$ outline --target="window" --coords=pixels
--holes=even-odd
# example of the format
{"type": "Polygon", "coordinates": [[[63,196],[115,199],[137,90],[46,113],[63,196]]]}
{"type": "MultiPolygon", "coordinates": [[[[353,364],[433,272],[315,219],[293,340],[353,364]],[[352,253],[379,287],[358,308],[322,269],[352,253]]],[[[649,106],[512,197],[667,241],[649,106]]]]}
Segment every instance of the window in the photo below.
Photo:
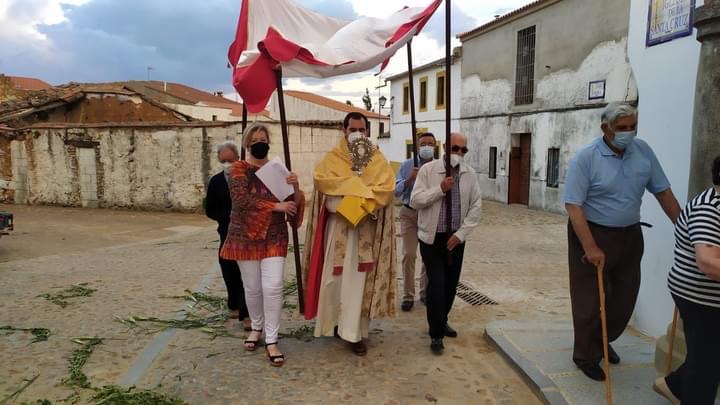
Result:
{"type": "Polygon", "coordinates": [[[442,71],[437,73],[436,82],[436,109],[440,110],[445,108],[445,82],[446,84],[445,77],[445,73],[446,72],[442,71]]]}
{"type": "Polygon", "coordinates": [[[383,122],[379,122],[379,131],[378,136],[382,136],[385,132],[385,123],[383,122]]]}
{"type": "Polygon", "coordinates": [[[516,75],[515,96],[515,105],[521,105],[532,104],[534,99],[534,75],[535,55],[536,27],[532,26],[518,32],[517,47],[516,75]]]}
{"type": "Polygon", "coordinates": [[[491,179],[496,179],[497,167],[497,147],[490,147],[489,150],[489,170],[488,177],[491,179]]]}
{"type": "Polygon", "coordinates": [[[212,121],[217,121],[217,115],[212,115],[212,121]]]}
{"type": "Polygon", "coordinates": [[[420,96],[419,111],[423,112],[427,111],[427,104],[428,82],[428,78],[426,77],[422,77],[419,82],[420,86],[420,96]]]}
{"type": "Polygon", "coordinates": [[[547,178],[546,183],[547,187],[557,188],[559,183],[559,162],[560,152],[559,148],[548,148],[547,173],[547,178]]]}
{"type": "Polygon", "coordinates": [[[403,114],[408,114],[409,112],[409,83],[404,83],[403,86],[403,93],[402,110],[403,114]]]}

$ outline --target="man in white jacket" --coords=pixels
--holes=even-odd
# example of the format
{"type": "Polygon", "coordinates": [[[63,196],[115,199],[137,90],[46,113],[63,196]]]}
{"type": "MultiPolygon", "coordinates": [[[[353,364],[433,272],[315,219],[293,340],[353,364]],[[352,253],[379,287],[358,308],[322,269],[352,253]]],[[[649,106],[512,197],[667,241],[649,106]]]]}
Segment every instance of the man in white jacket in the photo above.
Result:
{"type": "Polygon", "coordinates": [[[468,151],[466,135],[454,132],[451,136],[451,174],[446,174],[445,157],[423,165],[418,174],[409,204],[418,211],[418,237],[420,241],[420,252],[427,271],[428,282],[426,294],[427,304],[427,315],[431,340],[431,350],[436,354],[441,354],[444,348],[443,337],[457,337],[457,332],[448,325],[448,316],[452,306],[460,276],[466,239],[469,234],[480,222],[482,200],[479,183],[474,170],[462,161],[468,151]],[[452,196],[451,212],[452,216],[451,224],[447,224],[446,195],[449,191],[452,196]]]}

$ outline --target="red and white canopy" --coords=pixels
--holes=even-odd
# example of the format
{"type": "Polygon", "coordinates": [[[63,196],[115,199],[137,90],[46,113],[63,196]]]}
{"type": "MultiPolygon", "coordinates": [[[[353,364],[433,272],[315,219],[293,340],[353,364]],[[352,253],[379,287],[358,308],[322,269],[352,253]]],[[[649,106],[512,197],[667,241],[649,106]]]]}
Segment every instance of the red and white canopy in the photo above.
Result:
{"type": "Polygon", "coordinates": [[[389,58],[415,35],[419,33],[443,0],[434,0],[426,7],[405,8],[385,18],[364,17],[353,21],[342,20],[311,11],[290,0],[243,0],[235,40],[229,48],[228,57],[233,69],[233,84],[251,113],[260,112],[265,108],[276,86],[274,69],[279,63],[282,67],[283,77],[312,77],[323,78],[365,71],[382,64],[381,70],[386,66],[389,58]]]}

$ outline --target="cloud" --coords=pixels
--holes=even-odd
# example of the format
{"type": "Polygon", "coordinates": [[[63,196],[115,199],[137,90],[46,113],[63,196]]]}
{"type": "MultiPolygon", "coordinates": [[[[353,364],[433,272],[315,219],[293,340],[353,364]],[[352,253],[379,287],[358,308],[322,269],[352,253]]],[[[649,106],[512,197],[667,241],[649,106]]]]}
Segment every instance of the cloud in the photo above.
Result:
{"type": "MultiPolygon", "coordinates": [[[[0,72],[16,75],[37,77],[55,84],[72,81],[93,82],[146,79],[151,65],[150,79],[180,82],[210,91],[222,90],[227,94],[231,94],[230,71],[226,67],[227,48],[233,39],[241,0],[69,0],[0,0],[0,72]]],[[[426,6],[430,0],[297,0],[305,7],[332,16],[349,20],[364,16],[383,16],[404,6],[426,6]]],[[[351,99],[358,104],[365,88],[369,88],[372,96],[376,99],[377,70],[328,80],[288,80],[288,87],[308,89],[340,100],[351,99]]],[[[499,8],[520,6],[530,0],[456,0],[453,12],[453,33],[469,29],[489,19],[499,8]]],[[[414,39],[414,64],[419,65],[444,56],[444,10],[442,5],[422,34],[414,39]]],[[[406,70],[406,52],[401,49],[391,61],[387,74],[406,70]]]]}

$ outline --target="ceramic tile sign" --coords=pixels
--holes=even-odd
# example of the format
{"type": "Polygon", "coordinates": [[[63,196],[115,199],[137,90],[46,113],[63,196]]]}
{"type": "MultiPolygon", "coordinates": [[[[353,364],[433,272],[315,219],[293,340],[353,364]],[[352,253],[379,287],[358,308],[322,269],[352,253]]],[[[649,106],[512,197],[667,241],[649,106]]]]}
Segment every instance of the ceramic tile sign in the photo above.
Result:
{"type": "Polygon", "coordinates": [[[646,42],[646,46],[649,47],[671,41],[675,39],[691,35],[693,31],[693,20],[695,9],[695,0],[649,0],[649,10],[646,42]]]}

